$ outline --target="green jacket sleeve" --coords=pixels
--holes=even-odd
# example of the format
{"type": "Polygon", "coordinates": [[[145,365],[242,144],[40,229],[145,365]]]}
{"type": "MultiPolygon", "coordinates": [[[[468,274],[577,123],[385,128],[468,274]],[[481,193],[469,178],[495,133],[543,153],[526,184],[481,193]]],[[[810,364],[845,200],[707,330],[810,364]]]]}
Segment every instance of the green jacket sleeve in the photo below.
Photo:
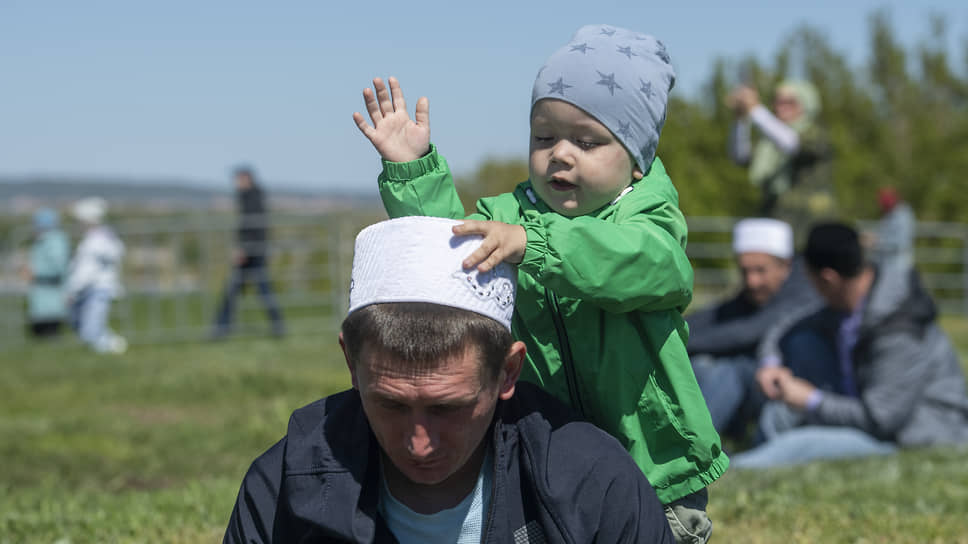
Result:
{"type": "Polygon", "coordinates": [[[429,216],[459,219],[464,218],[464,210],[457,193],[448,164],[444,158],[438,154],[435,146],[431,144],[431,151],[422,158],[408,162],[397,162],[383,161],[383,169],[378,179],[379,191],[386,210],[390,218],[409,216],[429,216]]]}
{"type": "MultiPolygon", "coordinates": [[[[524,225],[528,238],[527,248],[520,269],[534,276],[538,282],[561,295],[592,302],[606,310],[618,313],[634,310],[655,311],[675,308],[681,311],[691,302],[693,275],[692,268],[682,247],[662,223],[668,218],[644,213],[621,224],[611,223],[587,216],[570,219],[556,214],[527,211],[524,225]]],[[[655,214],[668,214],[669,210],[658,209],[655,214]]]]}

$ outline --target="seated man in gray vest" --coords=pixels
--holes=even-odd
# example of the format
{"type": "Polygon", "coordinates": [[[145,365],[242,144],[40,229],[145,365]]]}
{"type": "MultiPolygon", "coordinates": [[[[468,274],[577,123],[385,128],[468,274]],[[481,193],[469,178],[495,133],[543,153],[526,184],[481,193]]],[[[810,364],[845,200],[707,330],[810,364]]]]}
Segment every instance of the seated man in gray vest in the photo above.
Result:
{"type": "Polygon", "coordinates": [[[256,460],[245,477],[223,541],[227,543],[350,542],[642,542],[673,543],[673,537],[663,508],[652,487],[617,440],[588,423],[576,421],[566,407],[533,385],[517,381],[525,355],[525,346],[510,335],[516,272],[505,262],[484,275],[460,265],[480,245],[481,236],[454,236],[451,230],[459,221],[409,216],[364,228],[357,238],[350,290],[350,310],[339,339],[354,387],[315,402],[292,413],[287,435],[256,460]]]}
{"type": "Polygon", "coordinates": [[[688,348],[698,382],[708,405],[716,429],[722,433],[734,430],[741,435],[746,422],[755,417],[760,401],[756,396],[753,377],[757,367],[757,349],[766,332],[791,310],[805,307],[818,308],[820,300],[806,278],[801,260],[794,258],[793,232],[789,224],[779,220],[767,218],[750,218],[739,221],[734,227],[732,244],[736,262],[742,277],[742,289],[729,299],[686,316],[690,329],[688,348]]]}

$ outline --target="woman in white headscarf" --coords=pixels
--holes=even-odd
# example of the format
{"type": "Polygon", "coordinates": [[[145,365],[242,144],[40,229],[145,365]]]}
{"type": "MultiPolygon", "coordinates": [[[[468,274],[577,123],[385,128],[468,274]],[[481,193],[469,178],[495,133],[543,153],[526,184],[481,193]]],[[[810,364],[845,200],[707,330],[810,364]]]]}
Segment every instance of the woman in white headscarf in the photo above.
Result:
{"type": "Polygon", "coordinates": [[[785,81],[776,86],[773,113],[761,104],[756,90],[747,86],[740,86],[727,97],[727,105],[733,109],[737,116],[730,139],[730,156],[738,164],[749,166],[749,180],[760,189],[762,197],[759,215],[778,218],[791,223],[800,240],[813,221],[835,217],[836,211],[831,174],[832,151],[825,133],[816,121],[822,106],[819,95],[814,85],[804,81],[785,81]],[[754,147],[751,138],[751,125],[755,125],[762,136],[754,147]]]}

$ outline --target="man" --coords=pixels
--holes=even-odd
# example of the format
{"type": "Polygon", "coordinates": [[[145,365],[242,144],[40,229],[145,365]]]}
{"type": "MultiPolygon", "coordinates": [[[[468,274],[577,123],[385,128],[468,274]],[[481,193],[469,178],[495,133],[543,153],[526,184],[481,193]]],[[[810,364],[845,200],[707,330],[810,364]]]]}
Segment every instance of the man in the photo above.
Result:
{"type": "Polygon", "coordinates": [[[266,209],[263,192],[255,180],[255,174],[251,168],[243,166],[236,169],[233,175],[237,193],[240,218],[237,234],[238,245],[234,254],[234,267],[217,315],[215,325],[211,335],[212,339],[219,339],[229,334],[232,327],[235,299],[247,284],[255,284],[261,297],[271,324],[271,331],[274,336],[284,335],[284,326],[281,314],[272,293],[268,275],[267,253],[268,245],[266,209]]]}
{"type": "Polygon", "coordinates": [[[741,291],[731,298],[714,306],[692,313],[686,318],[690,328],[688,347],[698,382],[708,405],[716,429],[722,433],[737,427],[742,428],[749,417],[755,416],[755,400],[749,397],[757,364],[757,349],[766,332],[792,309],[819,307],[820,301],[804,275],[802,262],[794,258],[793,235],[791,227],[783,221],[766,218],[748,218],[738,222],[733,229],[733,250],[743,283],[741,291]],[[739,411],[743,412],[743,417],[736,417],[739,411]]]}
{"type": "Polygon", "coordinates": [[[825,223],[811,229],[804,253],[809,278],[827,306],[793,323],[779,338],[784,366],[766,366],[759,371],[756,379],[772,402],[760,417],[766,443],[733,457],[734,466],[753,468],[803,462],[820,458],[836,458],[888,453],[898,448],[968,441],[968,401],[965,380],[956,352],[937,322],[934,302],[922,288],[915,270],[896,261],[875,266],[865,263],[857,231],[841,223],[825,223]]]}
{"type": "Polygon", "coordinates": [[[287,436],[255,461],[245,477],[224,538],[224,543],[259,542],[674,542],[670,528],[654,490],[619,443],[590,424],[574,421],[564,406],[531,384],[516,382],[525,356],[524,343],[511,339],[510,324],[514,305],[515,271],[505,263],[485,274],[463,269],[461,262],[480,246],[480,236],[454,237],[451,228],[460,222],[446,219],[411,217],[382,222],[363,230],[357,238],[350,291],[350,310],[339,339],[354,387],[294,411],[287,436]]]}

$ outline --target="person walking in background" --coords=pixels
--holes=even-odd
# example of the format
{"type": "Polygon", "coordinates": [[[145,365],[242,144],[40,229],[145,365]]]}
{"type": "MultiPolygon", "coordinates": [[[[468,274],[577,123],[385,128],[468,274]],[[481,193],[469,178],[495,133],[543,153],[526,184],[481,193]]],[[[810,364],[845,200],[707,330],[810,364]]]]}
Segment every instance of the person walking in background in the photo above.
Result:
{"type": "Polygon", "coordinates": [[[62,325],[67,318],[68,312],[64,294],[64,284],[70,257],[70,244],[67,236],[59,227],[59,215],[54,209],[43,208],[36,211],[33,216],[34,240],[31,247],[29,264],[25,271],[25,275],[30,284],[27,300],[28,309],[29,331],[32,336],[40,338],[59,335],[62,325]]]}
{"type": "Polygon", "coordinates": [[[121,260],[126,249],[114,230],[103,223],[107,208],[107,202],[98,196],[80,200],[73,205],[72,214],[83,226],[85,231],[72,259],[65,288],[67,300],[70,304],[72,324],[82,341],[99,353],[123,353],[127,348],[127,340],[108,328],[108,319],[112,300],[124,294],[120,279],[121,260]]]}
{"type": "Polygon", "coordinates": [[[773,113],[762,105],[756,90],[749,86],[739,86],[730,93],[725,101],[737,117],[731,133],[729,154],[737,164],[749,167],[749,179],[761,192],[759,215],[785,220],[794,227],[795,237],[800,242],[813,220],[833,218],[836,212],[831,170],[832,152],[826,135],[817,122],[821,106],[820,96],[815,87],[807,81],[785,81],[776,86],[773,113]],[[751,125],[755,125],[763,137],[753,147],[751,137],[751,125]]]}
{"type": "Polygon", "coordinates": [[[263,191],[256,181],[254,171],[249,167],[243,166],[235,169],[233,176],[238,200],[239,220],[237,231],[237,246],[233,256],[234,260],[232,273],[221,302],[211,336],[212,340],[223,338],[231,332],[236,298],[244,289],[247,284],[254,284],[258,290],[271,323],[271,333],[276,336],[281,336],[285,333],[282,316],[272,292],[268,276],[267,256],[268,240],[267,215],[263,191]]]}

